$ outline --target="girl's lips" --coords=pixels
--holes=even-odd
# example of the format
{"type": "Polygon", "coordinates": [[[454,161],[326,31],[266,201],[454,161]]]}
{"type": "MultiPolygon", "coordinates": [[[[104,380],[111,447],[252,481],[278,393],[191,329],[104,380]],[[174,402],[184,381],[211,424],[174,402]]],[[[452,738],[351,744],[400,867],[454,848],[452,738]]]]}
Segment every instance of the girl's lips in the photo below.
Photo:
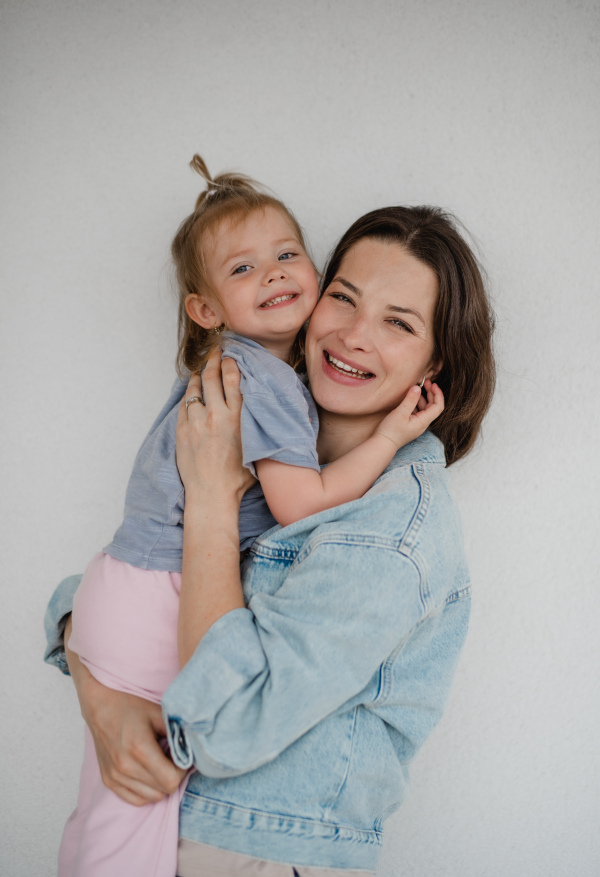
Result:
{"type": "Polygon", "coordinates": [[[332,355],[328,351],[324,350],[322,359],[323,369],[324,373],[331,379],[339,383],[346,385],[356,386],[359,383],[367,383],[371,381],[375,378],[374,374],[360,369],[355,365],[332,355]],[[362,376],[356,372],[347,371],[337,366],[331,361],[332,357],[342,363],[363,372],[362,376]]]}
{"type": "Polygon", "coordinates": [[[270,310],[273,309],[278,309],[294,302],[299,298],[299,294],[294,292],[283,292],[271,297],[260,305],[260,309],[270,310]]]}

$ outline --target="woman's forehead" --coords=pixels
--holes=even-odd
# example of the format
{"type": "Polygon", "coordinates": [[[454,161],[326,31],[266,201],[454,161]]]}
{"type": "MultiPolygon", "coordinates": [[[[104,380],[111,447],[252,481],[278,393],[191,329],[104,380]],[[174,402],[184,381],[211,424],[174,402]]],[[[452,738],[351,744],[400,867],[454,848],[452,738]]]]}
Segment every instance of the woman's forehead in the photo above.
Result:
{"type": "Polygon", "coordinates": [[[395,242],[374,238],[363,238],[351,247],[342,260],[334,278],[338,282],[347,287],[351,287],[358,297],[385,301],[391,306],[429,310],[436,303],[438,287],[437,276],[431,267],[418,259],[403,246],[395,242]]]}

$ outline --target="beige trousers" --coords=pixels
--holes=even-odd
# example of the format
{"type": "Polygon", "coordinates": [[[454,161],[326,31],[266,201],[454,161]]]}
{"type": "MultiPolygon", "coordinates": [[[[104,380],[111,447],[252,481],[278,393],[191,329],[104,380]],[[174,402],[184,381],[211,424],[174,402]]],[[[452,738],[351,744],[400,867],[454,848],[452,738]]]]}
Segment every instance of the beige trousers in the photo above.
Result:
{"type": "Polygon", "coordinates": [[[374,872],[362,870],[325,869],[290,865],[266,861],[180,838],[179,843],[177,873],[178,877],[230,877],[230,875],[241,875],[245,877],[346,877],[374,877],[374,872]]]}

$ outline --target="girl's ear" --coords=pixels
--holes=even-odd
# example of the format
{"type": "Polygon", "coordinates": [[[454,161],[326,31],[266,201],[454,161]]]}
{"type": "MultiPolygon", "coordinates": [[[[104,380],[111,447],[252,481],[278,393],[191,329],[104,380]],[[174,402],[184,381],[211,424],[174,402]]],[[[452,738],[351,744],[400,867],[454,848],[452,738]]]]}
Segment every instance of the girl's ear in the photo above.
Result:
{"type": "Polygon", "coordinates": [[[218,306],[202,296],[197,294],[189,294],[185,300],[185,308],[190,319],[205,329],[209,330],[217,327],[223,325],[223,320],[217,310],[218,306]]]}

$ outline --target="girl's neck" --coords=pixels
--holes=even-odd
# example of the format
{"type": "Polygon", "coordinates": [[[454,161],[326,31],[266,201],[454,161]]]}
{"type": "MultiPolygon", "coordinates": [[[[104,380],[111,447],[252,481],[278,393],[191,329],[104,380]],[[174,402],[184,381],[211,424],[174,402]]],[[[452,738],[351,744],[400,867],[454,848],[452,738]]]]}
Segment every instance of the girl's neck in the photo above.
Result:
{"type": "Polygon", "coordinates": [[[266,350],[279,359],[287,363],[289,362],[289,360],[292,348],[292,344],[287,341],[278,342],[276,341],[269,341],[267,344],[263,343],[262,345],[266,350]]]}
{"type": "Polygon", "coordinates": [[[319,430],[317,442],[317,449],[319,461],[322,465],[333,462],[356,447],[372,435],[382,420],[382,414],[360,415],[337,414],[325,411],[319,408],[319,430]]]}
{"type": "Polygon", "coordinates": [[[277,358],[287,363],[288,363],[292,351],[293,343],[286,339],[279,341],[276,339],[270,339],[267,343],[263,340],[249,338],[252,340],[261,345],[266,350],[277,358]]]}

